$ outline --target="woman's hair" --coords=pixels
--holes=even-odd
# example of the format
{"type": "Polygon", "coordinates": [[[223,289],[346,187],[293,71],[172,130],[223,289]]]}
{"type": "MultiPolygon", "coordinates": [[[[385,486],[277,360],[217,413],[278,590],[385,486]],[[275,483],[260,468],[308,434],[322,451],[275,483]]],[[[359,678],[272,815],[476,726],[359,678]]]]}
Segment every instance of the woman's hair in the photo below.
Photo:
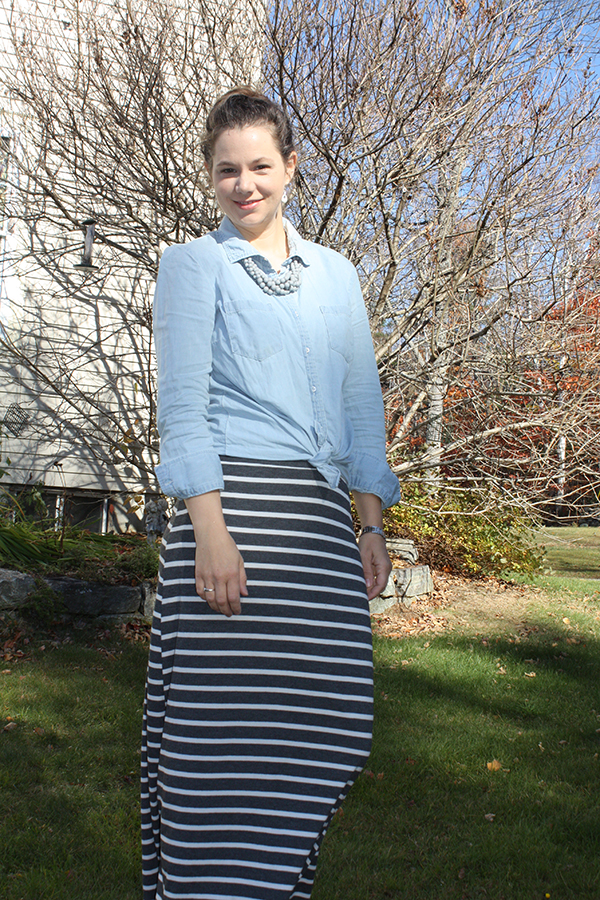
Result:
{"type": "Polygon", "coordinates": [[[252,126],[263,125],[269,128],[284,161],[288,163],[291,153],[295,150],[293,134],[289,119],[282,107],[259,92],[248,86],[239,86],[224,94],[216,101],[207,118],[205,131],[202,141],[202,150],[207,166],[211,167],[216,141],[224,131],[252,126]]]}

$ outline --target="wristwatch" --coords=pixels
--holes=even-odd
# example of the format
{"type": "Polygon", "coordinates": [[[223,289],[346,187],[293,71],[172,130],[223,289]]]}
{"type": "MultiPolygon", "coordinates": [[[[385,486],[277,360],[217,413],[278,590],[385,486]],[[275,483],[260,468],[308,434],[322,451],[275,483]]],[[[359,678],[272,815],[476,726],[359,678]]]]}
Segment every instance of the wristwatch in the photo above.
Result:
{"type": "Polygon", "coordinates": [[[365,526],[360,530],[359,538],[364,534],[372,533],[379,535],[385,539],[386,539],[385,531],[381,528],[376,526],[365,526]]]}

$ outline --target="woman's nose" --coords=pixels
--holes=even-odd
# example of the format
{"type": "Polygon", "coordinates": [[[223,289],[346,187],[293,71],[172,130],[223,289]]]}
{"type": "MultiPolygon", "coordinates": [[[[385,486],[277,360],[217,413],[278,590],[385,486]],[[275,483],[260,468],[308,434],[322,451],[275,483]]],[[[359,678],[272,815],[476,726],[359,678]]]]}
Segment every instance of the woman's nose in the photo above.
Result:
{"type": "Polygon", "coordinates": [[[241,171],[238,176],[236,186],[237,191],[241,193],[250,193],[253,189],[253,185],[251,179],[251,173],[241,171]]]}

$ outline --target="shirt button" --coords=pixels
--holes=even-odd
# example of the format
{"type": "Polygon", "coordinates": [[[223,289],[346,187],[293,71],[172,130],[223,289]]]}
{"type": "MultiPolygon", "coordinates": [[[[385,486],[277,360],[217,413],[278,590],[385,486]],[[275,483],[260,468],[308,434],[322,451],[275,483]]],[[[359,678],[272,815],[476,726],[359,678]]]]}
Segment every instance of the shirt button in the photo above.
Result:
{"type": "Polygon", "coordinates": [[[313,394],[315,391],[316,393],[316,388],[313,384],[312,389],[313,394]]]}
{"type": "Polygon", "coordinates": [[[305,349],[306,354],[309,354],[310,353],[310,349],[311,348],[307,347],[305,349]]]}

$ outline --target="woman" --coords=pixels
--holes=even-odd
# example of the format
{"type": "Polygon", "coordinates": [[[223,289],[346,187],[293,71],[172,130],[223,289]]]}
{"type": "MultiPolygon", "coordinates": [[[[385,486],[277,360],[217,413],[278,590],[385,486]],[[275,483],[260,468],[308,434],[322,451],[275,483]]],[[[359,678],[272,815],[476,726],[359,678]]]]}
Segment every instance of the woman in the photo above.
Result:
{"type": "Polygon", "coordinates": [[[158,424],[161,437],[161,462],[156,471],[164,492],[181,499],[165,535],[148,673],[143,755],[143,830],[145,898],[285,900],[310,896],[320,842],[333,813],[366,761],[370,748],[372,716],[372,664],[368,601],[382,590],[391,569],[382,529],[382,507],[398,500],[399,487],[385,460],[382,401],[366,313],[354,267],[338,253],[303,240],[282,215],[282,201],[297,163],[289,121],[279,106],[246,87],[221,97],[209,115],[203,149],[208,173],[225,217],[218,231],[163,253],[155,295],[155,335],[158,365],[158,424]],[[363,529],[357,547],[350,514],[348,488],[352,491],[363,529]]]}

